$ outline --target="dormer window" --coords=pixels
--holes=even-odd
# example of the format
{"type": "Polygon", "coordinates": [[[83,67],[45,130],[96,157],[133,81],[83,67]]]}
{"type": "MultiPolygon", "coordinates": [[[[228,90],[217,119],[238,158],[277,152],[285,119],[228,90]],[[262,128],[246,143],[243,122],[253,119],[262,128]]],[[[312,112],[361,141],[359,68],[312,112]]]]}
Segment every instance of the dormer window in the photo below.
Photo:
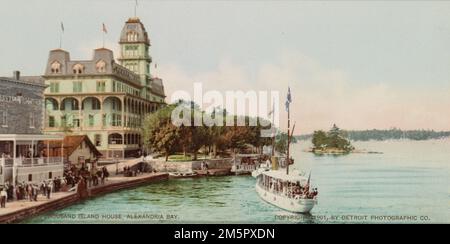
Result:
{"type": "Polygon", "coordinates": [[[96,66],[96,70],[100,73],[105,73],[106,71],[106,62],[102,60],[98,62],[97,62],[96,66]]]}
{"type": "Polygon", "coordinates": [[[73,66],[73,73],[76,74],[82,74],[84,71],[84,66],[80,64],[77,64],[73,66]]]}
{"type": "Polygon", "coordinates": [[[138,40],[138,33],[134,31],[131,31],[127,33],[127,40],[130,42],[134,42],[138,40]]]}
{"type": "Polygon", "coordinates": [[[57,61],[56,61],[52,63],[51,66],[51,73],[53,74],[57,74],[61,72],[61,64],[57,61]]]}

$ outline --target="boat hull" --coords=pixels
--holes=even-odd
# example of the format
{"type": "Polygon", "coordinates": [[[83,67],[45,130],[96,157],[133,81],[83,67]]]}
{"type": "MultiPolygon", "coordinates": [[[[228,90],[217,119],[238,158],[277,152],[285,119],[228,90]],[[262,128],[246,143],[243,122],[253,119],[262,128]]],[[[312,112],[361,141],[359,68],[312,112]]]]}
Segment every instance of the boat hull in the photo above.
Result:
{"type": "Polygon", "coordinates": [[[309,213],[313,208],[316,205],[317,201],[313,199],[293,199],[286,197],[277,195],[262,189],[257,183],[255,187],[259,196],[265,201],[273,205],[290,212],[299,213],[309,213]]]}

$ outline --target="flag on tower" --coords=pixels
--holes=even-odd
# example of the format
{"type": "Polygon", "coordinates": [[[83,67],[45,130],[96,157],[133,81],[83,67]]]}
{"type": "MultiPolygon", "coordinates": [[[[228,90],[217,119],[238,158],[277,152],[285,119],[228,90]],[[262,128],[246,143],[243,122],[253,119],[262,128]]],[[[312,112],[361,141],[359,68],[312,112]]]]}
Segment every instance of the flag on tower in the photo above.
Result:
{"type": "Polygon", "coordinates": [[[102,28],[102,30],[106,35],[108,32],[105,24],[103,22],[102,28]]]}
{"type": "Polygon", "coordinates": [[[292,99],[291,90],[289,86],[288,91],[286,103],[285,106],[286,104],[286,111],[289,111],[289,107],[292,102],[292,99]]]}

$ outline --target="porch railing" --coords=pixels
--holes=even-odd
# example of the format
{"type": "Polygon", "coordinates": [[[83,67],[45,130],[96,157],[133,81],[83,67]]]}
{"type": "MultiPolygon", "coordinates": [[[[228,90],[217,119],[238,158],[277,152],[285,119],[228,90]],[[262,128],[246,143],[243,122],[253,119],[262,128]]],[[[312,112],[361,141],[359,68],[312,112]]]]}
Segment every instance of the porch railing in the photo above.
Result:
{"type": "Polygon", "coordinates": [[[0,164],[4,164],[3,163],[4,160],[5,167],[13,167],[14,164],[19,167],[33,167],[46,166],[59,165],[63,165],[63,159],[60,157],[52,157],[46,158],[22,158],[10,159],[0,158],[0,164]]]}

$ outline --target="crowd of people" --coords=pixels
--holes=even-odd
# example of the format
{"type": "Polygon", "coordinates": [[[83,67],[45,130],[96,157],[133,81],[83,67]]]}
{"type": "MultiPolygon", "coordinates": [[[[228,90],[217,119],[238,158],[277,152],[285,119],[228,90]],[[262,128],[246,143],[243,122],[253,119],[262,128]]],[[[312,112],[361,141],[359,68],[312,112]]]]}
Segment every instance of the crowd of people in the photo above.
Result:
{"type": "Polygon", "coordinates": [[[24,182],[20,183],[15,187],[7,181],[0,191],[0,197],[1,207],[4,208],[6,207],[6,203],[14,200],[27,200],[32,202],[37,201],[40,194],[47,199],[51,198],[52,193],[60,192],[63,188],[67,186],[67,182],[64,178],[58,177],[56,178],[42,181],[41,183],[26,183],[24,182]]]}
{"type": "Polygon", "coordinates": [[[82,180],[88,188],[93,187],[100,185],[104,185],[106,180],[110,175],[106,167],[102,167],[101,169],[95,170],[90,170],[86,167],[76,168],[78,167],[72,166],[70,169],[65,171],[64,176],[72,187],[73,188],[74,187],[82,180]]]}
{"type": "Polygon", "coordinates": [[[300,182],[292,183],[294,182],[283,182],[278,180],[274,180],[268,177],[263,177],[259,180],[259,184],[268,191],[281,195],[287,196],[290,198],[313,199],[315,199],[318,194],[317,188],[310,188],[309,182],[304,186],[301,185],[300,182]]]}
{"type": "Polygon", "coordinates": [[[23,182],[16,185],[15,187],[7,181],[3,187],[0,187],[0,208],[6,208],[7,202],[11,202],[14,200],[20,201],[27,200],[32,202],[34,201],[38,201],[38,196],[41,195],[47,199],[51,199],[53,193],[70,191],[68,190],[73,189],[81,182],[88,188],[103,185],[109,176],[109,173],[106,167],[100,168],[102,169],[90,171],[85,167],[78,168],[72,165],[70,168],[64,171],[63,177],[56,177],[52,179],[45,180],[39,183],[29,183],[23,182]]]}
{"type": "Polygon", "coordinates": [[[142,174],[143,171],[140,169],[134,168],[127,166],[126,165],[123,169],[123,173],[125,177],[135,177],[141,174],[142,174]]]}

